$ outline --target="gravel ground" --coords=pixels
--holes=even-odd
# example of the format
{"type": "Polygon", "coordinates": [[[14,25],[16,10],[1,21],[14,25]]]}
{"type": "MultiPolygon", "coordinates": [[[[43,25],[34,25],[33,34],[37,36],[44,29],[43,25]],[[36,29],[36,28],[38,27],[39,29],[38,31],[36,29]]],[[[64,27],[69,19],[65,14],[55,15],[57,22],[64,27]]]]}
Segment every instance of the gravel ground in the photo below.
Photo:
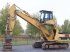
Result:
{"type": "MultiPolygon", "coordinates": [[[[13,46],[13,50],[11,51],[8,51],[10,52],[70,52],[70,47],[67,49],[56,49],[52,50],[54,49],[45,50],[39,49],[41,48],[37,49],[34,48],[30,45],[24,45],[20,46],[13,46]]],[[[0,52],[7,52],[7,51],[2,51],[2,47],[0,47],[0,52]]]]}

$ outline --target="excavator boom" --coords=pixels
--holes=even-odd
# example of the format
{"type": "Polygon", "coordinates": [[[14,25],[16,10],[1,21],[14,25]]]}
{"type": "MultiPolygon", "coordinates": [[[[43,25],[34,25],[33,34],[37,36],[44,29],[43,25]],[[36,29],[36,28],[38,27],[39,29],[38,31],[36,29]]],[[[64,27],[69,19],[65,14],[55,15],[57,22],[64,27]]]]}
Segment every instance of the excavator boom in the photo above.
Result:
{"type": "Polygon", "coordinates": [[[33,17],[29,15],[26,11],[16,10],[16,5],[13,5],[10,7],[10,12],[12,12],[12,14],[9,13],[10,16],[12,17],[16,15],[23,19],[24,20],[36,27],[42,32],[43,38],[45,38],[46,40],[52,40],[52,37],[51,38],[49,33],[46,27],[36,19],[34,19],[33,17]],[[14,10],[14,12],[11,11],[14,10]],[[12,14],[13,14],[13,15],[12,14]]]}

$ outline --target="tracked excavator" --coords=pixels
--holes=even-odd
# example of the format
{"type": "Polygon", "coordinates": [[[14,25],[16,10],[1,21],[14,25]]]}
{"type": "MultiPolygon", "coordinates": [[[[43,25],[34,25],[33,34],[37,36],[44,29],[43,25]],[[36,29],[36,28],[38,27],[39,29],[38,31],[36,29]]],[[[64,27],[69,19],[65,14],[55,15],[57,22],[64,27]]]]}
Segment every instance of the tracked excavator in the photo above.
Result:
{"type": "Polygon", "coordinates": [[[40,48],[44,49],[53,48],[68,48],[69,46],[68,42],[70,42],[70,35],[69,34],[59,33],[61,34],[58,33],[59,31],[57,27],[56,21],[53,19],[53,12],[51,11],[42,10],[40,11],[41,15],[39,20],[38,20],[34,18],[27,12],[23,10],[22,10],[18,7],[14,4],[12,6],[8,7],[8,12],[7,21],[6,30],[4,42],[3,47],[4,50],[12,50],[12,32],[14,28],[15,23],[15,19],[17,19],[14,17],[18,16],[24,20],[31,24],[37,28],[42,32],[41,35],[41,37],[44,39],[42,41],[38,41],[33,44],[32,46],[35,48],[40,48]],[[51,27],[52,29],[50,33],[47,28],[44,26],[47,25],[51,27]],[[18,10],[16,9],[18,8],[18,10]]]}

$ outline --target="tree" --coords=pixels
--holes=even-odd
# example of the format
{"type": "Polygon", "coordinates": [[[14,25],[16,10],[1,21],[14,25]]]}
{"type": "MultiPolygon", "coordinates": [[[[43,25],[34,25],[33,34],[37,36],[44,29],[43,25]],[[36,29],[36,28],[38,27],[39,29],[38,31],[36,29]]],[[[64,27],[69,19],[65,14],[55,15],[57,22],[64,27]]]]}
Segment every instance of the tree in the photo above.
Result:
{"type": "Polygon", "coordinates": [[[23,31],[22,27],[20,25],[19,21],[17,19],[13,30],[13,34],[15,35],[19,35],[19,34],[24,32],[21,31],[23,31]]]}
{"type": "MultiPolygon", "coordinates": [[[[2,9],[1,12],[2,15],[0,17],[0,34],[5,34],[6,24],[7,19],[6,21],[7,15],[7,7],[6,7],[2,9]]],[[[19,21],[17,20],[16,19],[15,27],[13,31],[13,34],[17,35],[21,33],[23,29],[22,28],[20,25],[19,21]]]]}
{"type": "Polygon", "coordinates": [[[2,9],[1,12],[2,16],[0,16],[0,21],[1,19],[0,24],[0,33],[3,34],[5,33],[6,26],[5,28],[6,24],[6,20],[7,14],[7,9],[5,8],[6,9],[2,9]]]}
{"type": "Polygon", "coordinates": [[[65,20],[63,25],[62,26],[62,31],[68,33],[70,33],[70,21],[69,20],[65,20]]]}

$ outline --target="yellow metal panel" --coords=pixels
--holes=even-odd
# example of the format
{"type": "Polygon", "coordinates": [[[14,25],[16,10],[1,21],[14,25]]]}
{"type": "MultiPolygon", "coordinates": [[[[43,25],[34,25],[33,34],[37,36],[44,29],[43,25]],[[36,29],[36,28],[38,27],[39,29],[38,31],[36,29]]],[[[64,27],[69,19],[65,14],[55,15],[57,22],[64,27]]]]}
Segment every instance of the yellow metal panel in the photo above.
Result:
{"type": "Polygon", "coordinates": [[[8,18],[9,25],[8,23],[9,27],[9,31],[13,31],[15,23],[15,12],[16,8],[15,5],[12,5],[9,9],[8,14],[9,12],[8,16],[9,14],[9,20],[8,18]]]}

